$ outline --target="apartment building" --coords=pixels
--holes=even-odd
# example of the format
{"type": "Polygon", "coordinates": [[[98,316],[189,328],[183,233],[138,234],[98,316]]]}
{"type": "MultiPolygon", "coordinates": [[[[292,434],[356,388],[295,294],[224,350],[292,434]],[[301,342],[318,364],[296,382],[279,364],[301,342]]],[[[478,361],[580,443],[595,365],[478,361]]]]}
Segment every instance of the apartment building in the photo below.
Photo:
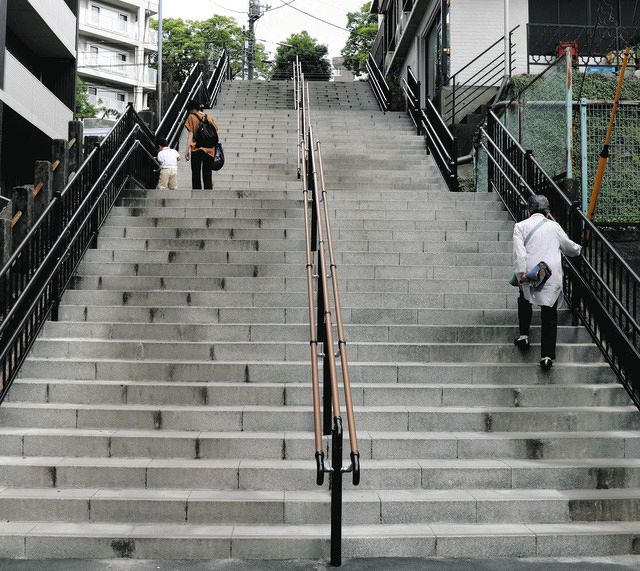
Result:
{"type": "Polygon", "coordinates": [[[158,13],[158,0],[79,0],[78,55],[78,74],[87,84],[91,103],[98,108],[113,109],[120,114],[131,101],[137,110],[148,108],[148,95],[156,90],[157,72],[149,66],[157,54],[157,32],[150,27],[150,19],[158,13]]]}
{"type": "MultiPolygon", "coordinates": [[[[500,40],[504,34],[504,0],[373,0],[371,12],[379,15],[379,29],[372,51],[375,60],[384,73],[405,77],[408,66],[422,85],[421,100],[425,97],[437,99],[442,90],[450,86],[452,77],[457,75],[458,81],[467,81],[479,76],[486,82],[484,71],[496,67],[496,84],[501,80],[499,64],[495,64],[496,50],[503,50],[500,40]],[[496,48],[484,56],[480,55],[497,41],[496,48]]],[[[511,65],[513,74],[526,73],[538,73],[555,58],[558,45],[565,42],[575,42],[582,63],[599,63],[606,54],[624,49],[625,42],[636,41],[640,35],[640,13],[637,0],[618,0],[607,2],[598,14],[599,0],[508,0],[512,46],[511,65]],[[597,33],[594,37],[593,30],[597,23],[597,33]]]]}
{"type": "Polygon", "coordinates": [[[331,61],[332,61],[332,80],[335,82],[353,82],[355,78],[353,72],[347,69],[344,65],[344,57],[333,57],[331,61]]]}
{"type": "Polygon", "coordinates": [[[33,182],[34,160],[47,160],[51,158],[51,139],[68,137],[68,122],[72,119],[75,106],[75,91],[77,24],[78,0],[0,0],[0,194],[6,195],[10,187],[33,182]]]}

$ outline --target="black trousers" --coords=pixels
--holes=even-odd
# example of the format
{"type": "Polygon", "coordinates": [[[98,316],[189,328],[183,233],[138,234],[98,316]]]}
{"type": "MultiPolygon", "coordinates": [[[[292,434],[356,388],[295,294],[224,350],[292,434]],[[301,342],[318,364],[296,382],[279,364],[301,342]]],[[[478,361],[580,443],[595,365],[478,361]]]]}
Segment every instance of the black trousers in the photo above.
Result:
{"type": "MultiPolygon", "coordinates": [[[[545,306],[541,306],[541,357],[550,357],[552,360],[556,358],[557,325],[558,323],[558,300],[553,307],[545,306]]],[[[531,323],[533,310],[532,305],[524,296],[521,289],[518,301],[518,314],[520,335],[529,335],[529,331],[531,323]]]]}
{"type": "Polygon", "coordinates": [[[202,189],[204,184],[204,189],[212,189],[212,174],[213,158],[204,151],[199,150],[191,152],[192,187],[192,189],[197,190],[202,189]]]}

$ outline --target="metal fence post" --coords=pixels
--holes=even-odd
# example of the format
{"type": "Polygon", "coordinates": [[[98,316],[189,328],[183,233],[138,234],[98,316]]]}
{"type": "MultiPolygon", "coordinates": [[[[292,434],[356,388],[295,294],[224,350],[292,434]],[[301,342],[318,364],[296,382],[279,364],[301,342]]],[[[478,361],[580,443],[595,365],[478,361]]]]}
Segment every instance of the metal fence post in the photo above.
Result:
{"type": "Polygon", "coordinates": [[[13,209],[12,214],[14,218],[11,223],[13,227],[12,238],[12,243],[14,250],[23,241],[34,222],[34,209],[33,186],[28,185],[13,188],[11,194],[11,202],[13,209]]]}
{"type": "Polygon", "coordinates": [[[50,161],[36,161],[34,171],[34,181],[35,187],[40,189],[34,199],[34,222],[37,221],[46,209],[52,198],[52,183],[53,173],[50,161]]]}
{"type": "Polygon", "coordinates": [[[567,81],[566,82],[566,146],[566,175],[567,179],[573,179],[573,89],[572,82],[573,78],[572,69],[572,47],[567,47],[565,51],[567,81]]]}
{"type": "Polygon", "coordinates": [[[13,251],[12,244],[12,229],[11,225],[12,211],[12,205],[11,201],[4,197],[0,197],[0,202],[1,206],[0,213],[0,250],[1,262],[2,268],[7,263],[13,251]]]}
{"type": "Polygon", "coordinates": [[[588,100],[582,98],[580,102],[580,114],[581,136],[581,201],[583,213],[588,210],[589,189],[588,155],[588,100]]]}

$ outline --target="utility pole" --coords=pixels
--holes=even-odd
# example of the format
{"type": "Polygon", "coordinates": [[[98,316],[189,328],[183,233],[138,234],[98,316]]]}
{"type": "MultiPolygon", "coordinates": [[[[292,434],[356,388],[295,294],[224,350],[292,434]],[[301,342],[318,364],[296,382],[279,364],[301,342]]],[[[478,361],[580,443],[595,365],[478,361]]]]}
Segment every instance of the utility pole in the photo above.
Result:
{"type": "Polygon", "coordinates": [[[511,76],[511,67],[510,54],[511,50],[510,33],[510,0],[504,0],[504,44],[505,74],[506,78],[511,76]]]}
{"type": "Polygon", "coordinates": [[[243,25],[242,34],[242,72],[241,74],[242,80],[245,80],[246,58],[246,30],[244,26],[243,25]]]}
{"type": "Polygon", "coordinates": [[[159,125],[162,119],[162,78],[163,56],[163,0],[159,0],[158,7],[158,44],[157,67],[157,124],[159,125]]]}
{"type": "Polygon", "coordinates": [[[249,0],[249,11],[248,16],[249,20],[248,57],[248,79],[251,80],[254,78],[255,61],[255,44],[256,40],[255,35],[255,23],[265,14],[260,4],[260,0],[249,0]]]}

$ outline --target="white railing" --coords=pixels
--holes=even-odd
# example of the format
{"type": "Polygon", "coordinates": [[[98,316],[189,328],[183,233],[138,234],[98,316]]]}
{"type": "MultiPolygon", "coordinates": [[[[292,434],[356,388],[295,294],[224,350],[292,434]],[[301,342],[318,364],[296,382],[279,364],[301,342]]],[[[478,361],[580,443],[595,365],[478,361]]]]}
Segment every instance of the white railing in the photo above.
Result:
{"type": "Polygon", "coordinates": [[[145,44],[147,44],[155,47],[158,43],[158,31],[154,29],[150,28],[145,30],[145,44]]]}
{"type": "Polygon", "coordinates": [[[107,95],[97,94],[99,95],[88,94],[87,98],[90,103],[97,109],[103,108],[112,109],[119,113],[123,113],[126,108],[127,103],[126,102],[107,95]]]}
{"type": "Polygon", "coordinates": [[[135,66],[132,58],[126,62],[119,60],[117,53],[104,50],[97,53],[80,53],[78,60],[78,70],[80,73],[99,72],[112,74],[118,76],[123,76],[130,79],[136,79],[137,75],[135,66]]]}
{"type": "Polygon", "coordinates": [[[149,84],[155,86],[157,83],[157,70],[155,69],[146,67],[145,70],[144,80],[145,84],[149,84]]]}
{"type": "MultiPolygon", "coordinates": [[[[125,36],[131,39],[137,40],[138,34],[137,25],[133,24],[130,20],[124,21],[119,18],[117,13],[113,13],[115,16],[108,16],[105,14],[97,14],[88,10],[84,9],[80,11],[80,23],[89,26],[105,31],[125,36]]],[[[132,14],[127,17],[131,18],[132,14]]]]}

